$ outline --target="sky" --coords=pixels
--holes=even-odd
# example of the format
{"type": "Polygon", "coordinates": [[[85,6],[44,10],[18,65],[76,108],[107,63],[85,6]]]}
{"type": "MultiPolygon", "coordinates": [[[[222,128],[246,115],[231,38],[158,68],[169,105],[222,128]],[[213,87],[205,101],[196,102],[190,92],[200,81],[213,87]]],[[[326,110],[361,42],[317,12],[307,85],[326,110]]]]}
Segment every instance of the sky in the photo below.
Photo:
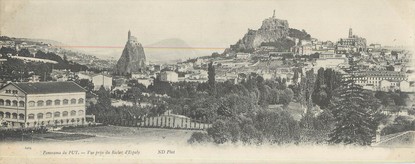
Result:
{"type": "MultiPolygon", "coordinates": [[[[277,18],[288,20],[290,28],[304,29],[315,38],[323,41],[327,40],[336,41],[342,37],[347,37],[349,27],[353,28],[354,34],[365,37],[369,43],[379,43],[383,45],[401,45],[410,46],[415,45],[414,39],[415,31],[415,0],[409,0],[316,0],[312,1],[300,0],[261,0],[257,1],[245,0],[232,0],[228,1],[220,0],[179,0],[165,1],[159,0],[153,1],[137,0],[139,1],[125,0],[118,1],[106,0],[62,0],[58,1],[46,0],[24,0],[20,1],[10,0],[0,0],[0,35],[16,37],[48,39],[58,41],[68,45],[77,46],[118,46],[123,47],[127,38],[127,31],[131,29],[132,35],[137,37],[139,42],[145,45],[150,45],[165,39],[176,38],[183,40],[191,47],[210,48],[214,51],[228,47],[242,37],[249,29],[258,29],[265,18],[271,17],[274,9],[277,18]]],[[[114,50],[103,50],[109,53],[120,53],[122,48],[114,50]]]]}

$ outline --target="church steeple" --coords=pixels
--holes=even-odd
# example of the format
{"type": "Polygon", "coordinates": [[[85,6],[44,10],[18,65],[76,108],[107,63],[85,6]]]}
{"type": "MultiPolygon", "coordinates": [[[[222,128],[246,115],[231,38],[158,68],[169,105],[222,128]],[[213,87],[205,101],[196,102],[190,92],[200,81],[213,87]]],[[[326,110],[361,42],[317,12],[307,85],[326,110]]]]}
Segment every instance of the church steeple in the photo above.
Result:
{"type": "Polygon", "coordinates": [[[273,10],[273,14],[272,18],[275,18],[275,10],[273,10]]]}
{"type": "Polygon", "coordinates": [[[128,34],[128,41],[129,41],[131,37],[131,33],[129,29],[128,34]]]}

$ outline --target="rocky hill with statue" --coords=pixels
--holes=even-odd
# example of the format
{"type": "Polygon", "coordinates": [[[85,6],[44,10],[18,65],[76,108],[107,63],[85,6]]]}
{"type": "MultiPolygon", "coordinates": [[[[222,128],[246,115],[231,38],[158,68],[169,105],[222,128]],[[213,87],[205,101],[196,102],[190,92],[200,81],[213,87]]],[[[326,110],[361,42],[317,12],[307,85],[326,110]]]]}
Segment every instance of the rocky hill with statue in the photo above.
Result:
{"type": "Polygon", "coordinates": [[[226,49],[224,53],[228,53],[245,52],[252,53],[264,46],[273,47],[278,51],[289,51],[292,46],[295,46],[296,42],[296,39],[301,40],[310,40],[311,36],[304,30],[301,31],[290,27],[288,21],[276,18],[275,13],[275,9],[273,16],[262,21],[262,25],[258,30],[248,29],[248,31],[243,38],[239,40],[236,44],[230,46],[230,48],[226,49]]]}

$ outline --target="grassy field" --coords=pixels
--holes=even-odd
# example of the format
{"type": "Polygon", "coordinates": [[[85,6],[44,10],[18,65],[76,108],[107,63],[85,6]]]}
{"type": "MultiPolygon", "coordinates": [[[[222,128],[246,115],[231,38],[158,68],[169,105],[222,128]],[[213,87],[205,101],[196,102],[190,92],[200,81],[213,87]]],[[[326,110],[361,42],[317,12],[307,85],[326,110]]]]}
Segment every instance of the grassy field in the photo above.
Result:
{"type": "Polygon", "coordinates": [[[57,142],[82,143],[113,143],[120,144],[157,143],[171,144],[172,143],[176,144],[178,143],[185,144],[195,130],[162,129],[156,128],[144,128],[132,127],[110,126],[98,126],[92,127],[82,127],[57,131],[49,131],[45,133],[41,134],[35,134],[34,133],[32,137],[30,134],[22,136],[8,137],[1,137],[0,142],[23,142],[37,142],[43,143],[48,142],[52,143],[57,142]]]}
{"type": "Polygon", "coordinates": [[[72,141],[85,139],[93,137],[96,137],[93,135],[75,134],[56,133],[55,133],[48,133],[41,135],[44,138],[57,140],[68,141],[72,141]]]}
{"type": "Polygon", "coordinates": [[[116,142],[135,143],[154,142],[175,143],[179,142],[180,143],[186,143],[189,138],[194,131],[192,130],[163,129],[153,128],[124,127],[118,126],[98,126],[96,127],[88,127],[72,129],[61,130],[60,133],[74,134],[78,134],[90,136],[96,136],[91,138],[86,138],[81,141],[86,142],[116,142]]]}

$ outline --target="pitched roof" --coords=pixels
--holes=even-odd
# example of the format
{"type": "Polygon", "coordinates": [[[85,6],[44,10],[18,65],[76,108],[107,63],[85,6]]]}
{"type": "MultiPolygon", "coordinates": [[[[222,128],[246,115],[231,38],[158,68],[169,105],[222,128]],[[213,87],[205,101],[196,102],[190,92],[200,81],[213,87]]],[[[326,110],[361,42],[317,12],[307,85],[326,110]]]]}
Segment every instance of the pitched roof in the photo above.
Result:
{"type": "Polygon", "coordinates": [[[27,94],[40,94],[61,93],[69,93],[82,92],[86,92],[86,90],[74,82],[70,81],[67,81],[63,82],[35,82],[33,83],[29,82],[15,83],[11,83],[11,85],[13,85],[21,90],[27,94]]]}

